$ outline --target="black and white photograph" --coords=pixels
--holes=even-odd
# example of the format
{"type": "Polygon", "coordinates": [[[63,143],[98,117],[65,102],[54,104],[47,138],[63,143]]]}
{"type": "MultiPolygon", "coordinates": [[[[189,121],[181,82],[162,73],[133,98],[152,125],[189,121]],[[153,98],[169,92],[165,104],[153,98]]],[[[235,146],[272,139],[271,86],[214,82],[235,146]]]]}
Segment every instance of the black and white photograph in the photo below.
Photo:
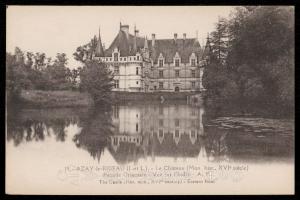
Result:
{"type": "Polygon", "coordinates": [[[5,194],[38,195],[245,195],[294,194],[295,174],[295,15],[294,6],[264,5],[244,6],[95,6],[9,5],[6,9],[6,93],[5,117],[6,121],[5,154],[5,194]]]}

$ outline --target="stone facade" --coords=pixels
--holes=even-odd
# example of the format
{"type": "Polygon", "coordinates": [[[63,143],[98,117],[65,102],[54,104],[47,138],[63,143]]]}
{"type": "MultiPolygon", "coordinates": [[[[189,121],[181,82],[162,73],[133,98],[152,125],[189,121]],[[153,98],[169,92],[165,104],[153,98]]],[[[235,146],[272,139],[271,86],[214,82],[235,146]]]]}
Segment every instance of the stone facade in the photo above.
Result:
{"type": "Polygon", "coordinates": [[[134,35],[129,33],[129,26],[120,24],[120,28],[119,32],[108,49],[103,48],[101,41],[100,32],[96,50],[93,55],[93,59],[106,63],[114,73],[115,91],[142,92],[151,92],[162,91],[166,92],[195,91],[200,91],[204,89],[202,85],[202,75],[205,64],[204,55],[205,50],[201,48],[197,38],[186,38],[186,33],[179,39],[175,33],[173,39],[156,39],[153,33],[151,40],[138,36],[138,30],[134,29],[134,35]]]}

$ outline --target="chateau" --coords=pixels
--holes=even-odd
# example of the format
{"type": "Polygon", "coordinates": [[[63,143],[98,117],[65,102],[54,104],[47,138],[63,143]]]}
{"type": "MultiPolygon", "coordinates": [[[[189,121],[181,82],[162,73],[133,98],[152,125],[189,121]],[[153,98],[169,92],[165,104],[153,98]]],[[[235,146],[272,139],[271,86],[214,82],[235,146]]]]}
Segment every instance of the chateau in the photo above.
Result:
{"type": "Polygon", "coordinates": [[[100,31],[95,52],[93,54],[93,59],[106,63],[113,72],[115,85],[114,91],[141,92],[154,92],[158,91],[169,92],[181,92],[200,91],[204,89],[202,85],[202,76],[205,63],[206,49],[202,49],[197,38],[187,38],[185,33],[181,39],[175,32],[173,39],[157,39],[154,33],[149,41],[146,37],[139,37],[139,32],[135,27],[133,35],[129,33],[129,26],[120,24],[120,28],[119,32],[108,49],[105,49],[101,42],[100,31]]]}

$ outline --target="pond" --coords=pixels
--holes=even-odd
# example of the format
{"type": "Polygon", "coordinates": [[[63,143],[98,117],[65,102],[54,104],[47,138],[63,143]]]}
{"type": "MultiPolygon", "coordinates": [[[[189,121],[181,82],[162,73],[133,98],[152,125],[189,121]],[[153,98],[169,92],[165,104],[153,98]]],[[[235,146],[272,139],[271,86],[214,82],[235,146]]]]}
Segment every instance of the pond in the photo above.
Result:
{"type": "MultiPolygon", "coordinates": [[[[13,185],[16,190],[24,193],[26,187],[23,183],[29,181],[35,189],[40,188],[40,192],[49,190],[49,184],[54,188],[59,186],[57,182],[57,171],[67,166],[98,166],[102,165],[111,166],[144,165],[159,164],[176,165],[212,163],[252,164],[256,166],[264,166],[280,164],[292,167],[294,159],[294,120],[289,118],[278,118],[242,113],[227,112],[217,115],[204,107],[194,107],[181,102],[176,102],[167,104],[151,103],[146,103],[116,105],[96,109],[78,108],[32,109],[24,108],[17,111],[8,111],[7,116],[6,154],[7,170],[12,173],[7,181],[8,186],[13,185]]],[[[27,191],[33,191],[31,187],[27,191]]]]}

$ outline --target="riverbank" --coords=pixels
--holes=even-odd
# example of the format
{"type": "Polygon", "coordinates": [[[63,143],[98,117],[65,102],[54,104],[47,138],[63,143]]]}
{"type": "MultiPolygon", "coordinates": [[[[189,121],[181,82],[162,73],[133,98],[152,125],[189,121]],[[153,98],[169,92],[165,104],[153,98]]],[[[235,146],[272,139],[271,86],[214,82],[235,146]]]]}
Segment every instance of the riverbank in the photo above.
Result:
{"type": "MultiPolygon", "coordinates": [[[[43,108],[66,107],[88,107],[93,105],[94,103],[91,97],[88,93],[84,92],[74,91],[52,91],[30,90],[22,90],[19,103],[23,106],[30,107],[43,108]]],[[[178,93],[162,92],[149,93],[133,92],[112,92],[113,103],[124,103],[131,102],[135,103],[144,102],[163,102],[182,101],[186,101],[188,96],[196,94],[192,92],[182,92],[178,93]]]]}
{"type": "Polygon", "coordinates": [[[57,107],[87,107],[92,105],[93,104],[93,100],[92,99],[88,93],[84,93],[77,91],[51,91],[29,90],[22,90],[20,96],[20,103],[25,106],[30,107],[39,107],[44,108],[44,107],[48,108],[57,107]]]}
{"type": "Polygon", "coordinates": [[[113,99],[117,102],[124,102],[131,101],[135,102],[146,101],[175,101],[182,100],[186,101],[188,96],[195,94],[197,93],[192,92],[176,92],[178,93],[172,92],[153,92],[149,93],[139,92],[112,92],[113,99]]]}

